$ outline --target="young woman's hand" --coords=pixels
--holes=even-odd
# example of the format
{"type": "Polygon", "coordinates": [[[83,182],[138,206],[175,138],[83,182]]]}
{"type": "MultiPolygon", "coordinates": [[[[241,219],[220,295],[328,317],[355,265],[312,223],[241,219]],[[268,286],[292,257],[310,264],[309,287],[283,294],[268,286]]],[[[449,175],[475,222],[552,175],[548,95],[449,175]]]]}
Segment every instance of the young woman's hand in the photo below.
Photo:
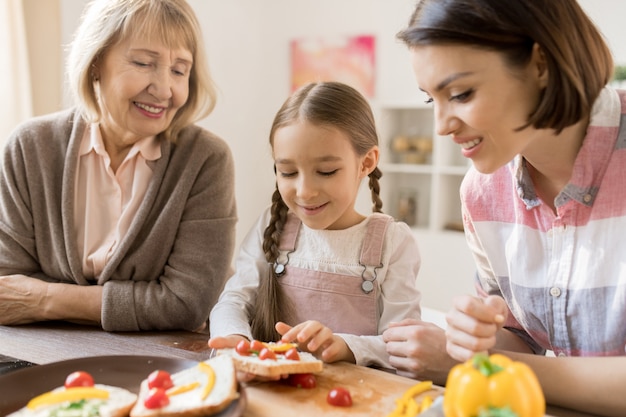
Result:
{"type": "Polygon", "coordinates": [[[457,297],[453,300],[453,308],[446,316],[447,325],[446,336],[447,342],[446,347],[449,354],[458,361],[466,361],[479,352],[485,352],[492,348],[496,345],[496,333],[503,327],[508,311],[505,300],[497,296],[490,296],[484,299],[465,295],[457,297]]]}
{"type": "Polygon", "coordinates": [[[282,340],[286,342],[296,342],[304,350],[312,353],[325,362],[329,363],[341,361],[355,362],[354,355],[342,338],[336,335],[327,327],[317,321],[309,320],[292,327],[282,322],[278,322],[275,327],[278,333],[282,335],[282,340]]]}
{"type": "Polygon", "coordinates": [[[445,330],[432,323],[410,318],[399,322],[391,323],[383,333],[383,339],[386,344],[386,350],[389,355],[389,363],[396,369],[398,374],[404,376],[421,380],[431,380],[437,384],[444,385],[449,371],[453,365],[458,363],[446,353],[446,339],[445,330]]]}

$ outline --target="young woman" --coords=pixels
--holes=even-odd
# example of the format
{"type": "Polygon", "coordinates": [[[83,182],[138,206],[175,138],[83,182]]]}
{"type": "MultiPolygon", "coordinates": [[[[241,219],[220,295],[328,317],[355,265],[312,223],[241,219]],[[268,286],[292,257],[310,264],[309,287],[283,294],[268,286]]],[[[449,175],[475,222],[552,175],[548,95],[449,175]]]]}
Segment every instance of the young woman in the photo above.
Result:
{"type": "MultiPolygon", "coordinates": [[[[622,185],[626,158],[626,92],[605,88],[614,70],[611,56],[602,36],[575,0],[424,0],[419,3],[407,28],[398,35],[410,48],[414,72],[420,89],[426,93],[434,106],[438,133],[450,136],[464,156],[472,160],[473,166],[460,188],[466,236],[476,262],[479,297],[462,296],[455,299],[453,310],[448,314],[447,351],[454,359],[465,360],[478,351],[503,350],[511,357],[529,363],[539,377],[549,403],[603,415],[623,415],[626,405],[622,385],[626,378],[626,274],[624,270],[626,243],[622,231],[626,226],[626,188],[622,185]],[[545,350],[553,350],[557,358],[544,356],[545,350]]],[[[389,347],[393,365],[397,359],[410,366],[401,342],[389,347]]],[[[417,332],[411,324],[393,329],[396,342],[417,332]]]]}
{"type": "Polygon", "coordinates": [[[286,101],[275,117],[270,136],[276,175],[276,186],[271,207],[260,218],[243,243],[236,265],[238,271],[229,281],[210,317],[211,337],[209,344],[213,348],[233,347],[242,339],[297,341],[303,349],[313,352],[326,362],[343,361],[390,368],[381,334],[390,322],[406,317],[420,318],[419,293],[414,285],[421,262],[417,246],[409,226],[380,213],[382,205],[379,195],[378,140],[372,113],[367,101],[354,88],[335,82],[307,84],[286,101]],[[368,176],[375,213],[365,216],[355,210],[355,202],[361,181],[368,176]]]}
{"type": "Polygon", "coordinates": [[[236,218],[233,159],[225,141],[192,123],[207,116],[214,107],[216,94],[207,66],[201,31],[192,8],[183,0],[97,0],[89,3],[72,44],[67,64],[68,82],[75,100],[74,108],[28,121],[14,131],[4,150],[0,181],[0,324],[8,325],[50,320],[65,320],[96,325],[111,331],[124,331],[203,328],[227,278],[234,246],[236,218]]]}

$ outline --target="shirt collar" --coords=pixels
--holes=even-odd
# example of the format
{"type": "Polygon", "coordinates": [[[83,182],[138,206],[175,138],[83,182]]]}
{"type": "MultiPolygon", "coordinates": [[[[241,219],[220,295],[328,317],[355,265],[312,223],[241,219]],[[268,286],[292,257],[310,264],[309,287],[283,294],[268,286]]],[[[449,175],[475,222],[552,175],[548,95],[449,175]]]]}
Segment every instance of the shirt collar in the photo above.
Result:
{"type": "MultiPolygon", "coordinates": [[[[556,208],[562,206],[571,200],[587,206],[592,206],[616,143],[621,117],[621,106],[619,94],[613,89],[606,87],[601,92],[592,109],[589,126],[581,148],[578,153],[570,181],[556,198],[555,203],[556,208]]],[[[542,204],[536,194],[524,158],[519,155],[510,164],[510,168],[515,178],[518,195],[526,204],[527,210],[542,204]]]]}
{"type": "MultiPolygon", "coordinates": [[[[99,155],[108,157],[103,141],[98,123],[89,124],[85,130],[79,151],[79,156],[85,155],[92,151],[99,155]]],[[[158,160],[161,156],[161,147],[159,141],[154,135],[140,140],[133,145],[125,159],[133,158],[138,152],[145,160],[149,161],[158,160]]]]}

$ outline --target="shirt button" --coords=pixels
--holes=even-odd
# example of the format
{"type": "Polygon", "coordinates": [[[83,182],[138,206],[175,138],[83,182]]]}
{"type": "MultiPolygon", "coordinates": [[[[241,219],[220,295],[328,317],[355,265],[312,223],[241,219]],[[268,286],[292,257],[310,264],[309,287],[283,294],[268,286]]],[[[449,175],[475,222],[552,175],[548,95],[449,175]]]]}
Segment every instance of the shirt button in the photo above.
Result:
{"type": "Polygon", "coordinates": [[[561,295],[561,291],[560,289],[556,287],[552,287],[551,289],[550,287],[550,295],[552,295],[554,297],[559,297],[561,295]]]}
{"type": "Polygon", "coordinates": [[[590,194],[586,194],[583,196],[583,200],[585,203],[589,203],[592,199],[592,195],[590,194]]]}

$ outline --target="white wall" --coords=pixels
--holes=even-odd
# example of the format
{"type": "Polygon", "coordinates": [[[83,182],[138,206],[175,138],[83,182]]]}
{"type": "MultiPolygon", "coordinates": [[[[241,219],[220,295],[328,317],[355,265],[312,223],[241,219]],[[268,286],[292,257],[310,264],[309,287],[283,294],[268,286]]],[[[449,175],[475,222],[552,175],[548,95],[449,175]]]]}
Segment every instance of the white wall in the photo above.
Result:
{"type": "MultiPolygon", "coordinates": [[[[395,40],[394,36],[407,22],[414,3],[408,0],[189,0],[201,21],[208,50],[210,67],[220,90],[220,97],[215,112],[200,124],[218,134],[230,143],[235,158],[237,195],[239,214],[237,237],[238,244],[263,209],[269,204],[274,187],[274,180],[267,136],[273,116],[289,92],[289,65],[288,44],[291,39],[299,37],[368,34],[377,34],[377,101],[409,101],[417,92],[411,72],[406,48],[395,40]]],[[[448,309],[449,295],[471,291],[471,261],[466,247],[456,239],[427,234],[417,235],[425,262],[419,280],[425,286],[423,304],[433,308],[448,309]]],[[[624,41],[623,18],[626,14],[626,2],[619,0],[580,0],[581,5],[587,10],[607,37],[618,62],[626,63],[626,45],[624,41]]],[[[86,0],[61,0],[62,45],[68,44],[86,0]]],[[[367,199],[362,197],[358,206],[364,211],[370,210],[367,199]]]]}

